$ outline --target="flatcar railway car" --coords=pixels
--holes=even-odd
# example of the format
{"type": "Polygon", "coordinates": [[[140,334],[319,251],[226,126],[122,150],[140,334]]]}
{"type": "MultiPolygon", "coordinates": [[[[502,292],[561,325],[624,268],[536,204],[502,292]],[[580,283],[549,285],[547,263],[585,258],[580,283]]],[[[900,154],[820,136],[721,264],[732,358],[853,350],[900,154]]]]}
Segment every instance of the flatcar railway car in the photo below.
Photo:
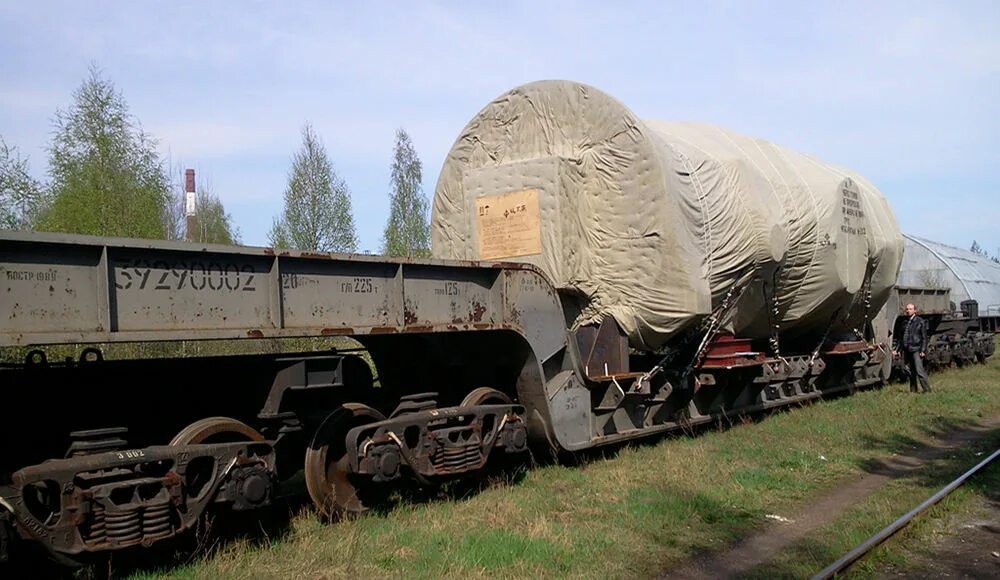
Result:
{"type": "Polygon", "coordinates": [[[31,347],[24,360],[0,368],[5,420],[0,425],[0,552],[6,558],[11,537],[39,543],[56,556],[75,561],[114,550],[147,547],[186,532],[206,511],[253,510],[270,504],[289,477],[303,471],[309,496],[320,512],[333,516],[360,512],[402,479],[428,485],[477,473],[497,454],[568,453],[882,383],[892,366],[884,315],[878,316],[898,273],[901,243],[891,212],[878,191],[857,175],[721,129],[644,123],[604,93],[573,82],[541,82],[514,89],[489,104],[462,132],[441,172],[432,217],[435,259],[407,259],[35,233],[0,233],[0,347],[31,347]],[[93,344],[156,341],[198,341],[323,336],[350,337],[357,348],[291,355],[105,361],[93,344]],[[83,345],[78,357],[51,361],[45,351],[49,345],[83,345]]]}

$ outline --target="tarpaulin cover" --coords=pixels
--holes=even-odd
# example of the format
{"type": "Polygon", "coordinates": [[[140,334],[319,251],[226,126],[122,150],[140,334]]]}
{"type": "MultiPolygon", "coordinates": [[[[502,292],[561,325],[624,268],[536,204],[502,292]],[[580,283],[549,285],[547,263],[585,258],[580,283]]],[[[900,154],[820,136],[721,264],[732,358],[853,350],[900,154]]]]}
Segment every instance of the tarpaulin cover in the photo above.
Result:
{"type": "Polygon", "coordinates": [[[902,239],[890,208],[876,187],[860,176],[766,142],[707,125],[640,120],[621,103],[593,87],[566,81],[541,81],[516,88],[492,101],[467,124],[447,157],[436,188],[431,226],[434,257],[455,259],[520,261],[538,265],[560,289],[572,325],[589,324],[613,315],[636,349],[658,348],[714,311],[721,312],[725,329],[741,336],[805,335],[830,336],[853,329],[874,317],[894,284],[901,259],[902,239]],[[722,312],[718,307],[728,299],[734,306],[722,312]]]}

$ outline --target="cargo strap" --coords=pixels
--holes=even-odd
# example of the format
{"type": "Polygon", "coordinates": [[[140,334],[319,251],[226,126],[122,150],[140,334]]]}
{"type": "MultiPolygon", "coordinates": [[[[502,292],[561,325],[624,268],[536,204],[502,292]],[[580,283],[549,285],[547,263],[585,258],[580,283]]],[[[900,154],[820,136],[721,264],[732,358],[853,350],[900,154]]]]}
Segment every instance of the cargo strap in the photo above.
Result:
{"type": "Polygon", "coordinates": [[[780,320],[776,294],[773,290],[777,288],[777,280],[782,268],[779,265],[775,270],[772,277],[772,292],[769,296],[766,282],[762,281],[762,292],[764,297],[768,320],[768,325],[770,333],[769,342],[775,357],[784,360],[781,355],[780,346],[780,320]]]}
{"type": "Polygon", "coordinates": [[[829,323],[819,341],[816,345],[811,354],[809,360],[809,367],[812,367],[818,355],[830,332],[842,309],[842,307],[836,310],[831,317],[829,323]]]}
{"type": "Polygon", "coordinates": [[[843,306],[835,311],[831,319],[818,344],[817,344],[810,357],[809,362],[810,367],[812,366],[841,311],[844,311],[844,321],[847,321],[857,302],[859,295],[863,296],[864,304],[864,314],[862,324],[862,333],[856,328],[851,329],[860,337],[867,342],[867,338],[863,332],[867,324],[870,317],[871,299],[871,286],[874,269],[872,268],[871,261],[868,261],[864,277],[859,292],[855,294],[849,306],[845,312],[843,306]]]}
{"type": "MultiPolygon", "coordinates": [[[[869,261],[862,287],[861,293],[864,301],[864,313],[860,332],[857,327],[852,330],[867,342],[866,330],[870,316],[871,302],[871,289],[874,270],[871,266],[871,261],[869,261]]],[[[873,335],[872,339],[874,343],[875,338],[873,335]]],[[[854,305],[852,301],[852,310],[854,305]]]]}
{"type": "Polygon", "coordinates": [[[695,354],[684,373],[688,373],[700,364],[708,345],[715,337],[722,322],[725,317],[739,301],[742,296],[757,278],[748,275],[743,281],[733,285],[710,317],[703,322],[704,334],[695,354]]]}
{"type": "Polygon", "coordinates": [[[702,321],[697,330],[689,334],[684,340],[681,346],[668,352],[660,361],[638,379],[635,384],[640,385],[648,382],[662,371],[680,352],[685,344],[691,341],[693,337],[703,333],[701,342],[691,362],[685,370],[685,374],[689,373],[698,363],[707,345],[716,333],[721,321],[737,302],[746,290],[756,278],[750,276],[732,286],[718,306],[713,311],[711,315],[702,321]]]}

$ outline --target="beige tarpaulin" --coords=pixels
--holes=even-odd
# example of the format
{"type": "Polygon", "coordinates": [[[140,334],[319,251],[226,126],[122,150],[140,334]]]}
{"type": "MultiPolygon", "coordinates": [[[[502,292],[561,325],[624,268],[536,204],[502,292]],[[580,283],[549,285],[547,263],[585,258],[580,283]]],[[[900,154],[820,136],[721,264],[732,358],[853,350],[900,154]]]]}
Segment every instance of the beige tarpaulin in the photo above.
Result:
{"type": "Polygon", "coordinates": [[[636,348],[657,348],[712,311],[728,295],[739,299],[726,316],[726,327],[741,336],[764,337],[777,328],[784,334],[825,334],[849,330],[874,316],[895,281],[903,243],[891,211],[879,191],[857,175],[763,141],[711,126],[638,120],[624,105],[594,88],[567,81],[544,81],[519,87],[494,100],[469,122],[448,155],[436,188],[432,220],[432,253],[439,258],[515,260],[537,264],[554,280],[577,325],[614,315],[636,348]]]}

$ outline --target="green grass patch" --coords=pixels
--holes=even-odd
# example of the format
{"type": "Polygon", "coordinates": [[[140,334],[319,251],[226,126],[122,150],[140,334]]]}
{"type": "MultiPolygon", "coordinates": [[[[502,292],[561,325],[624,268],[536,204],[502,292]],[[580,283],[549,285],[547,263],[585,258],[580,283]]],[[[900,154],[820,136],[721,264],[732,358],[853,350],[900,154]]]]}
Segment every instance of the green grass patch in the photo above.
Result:
{"type": "MultiPolygon", "coordinates": [[[[286,531],[263,542],[234,542],[221,547],[198,562],[144,574],[139,577],[214,578],[297,577],[549,577],[618,578],[651,577],[697,553],[724,547],[769,523],[765,514],[791,515],[844,477],[863,474],[872,461],[909,450],[945,431],[1000,414],[1000,359],[984,365],[946,371],[932,376],[934,391],[928,395],[912,395],[901,384],[773,414],[765,419],[692,437],[678,436],[633,446],[571,466],[548,466],[527,471],[512,481],[500,481],[475,494],[400,505],[388,512],[330,525],[321,524],[308,510],[296,517],[286,531]]],[[[771,576],[807,576],[916,504],[972,463],[963,455],[937,463],[927,474],[896,481],[793,550],[771,570],[771,576]]],[[[982,488],[971,486],[938,509],[961,509],[963,498],[982,493],[982,488]]],[[[906,559],[906,553],[894,553],[890,547],[883,558],[906,559]]],[[[919,525],[906,533],[921,534],[919,525]]]]}

